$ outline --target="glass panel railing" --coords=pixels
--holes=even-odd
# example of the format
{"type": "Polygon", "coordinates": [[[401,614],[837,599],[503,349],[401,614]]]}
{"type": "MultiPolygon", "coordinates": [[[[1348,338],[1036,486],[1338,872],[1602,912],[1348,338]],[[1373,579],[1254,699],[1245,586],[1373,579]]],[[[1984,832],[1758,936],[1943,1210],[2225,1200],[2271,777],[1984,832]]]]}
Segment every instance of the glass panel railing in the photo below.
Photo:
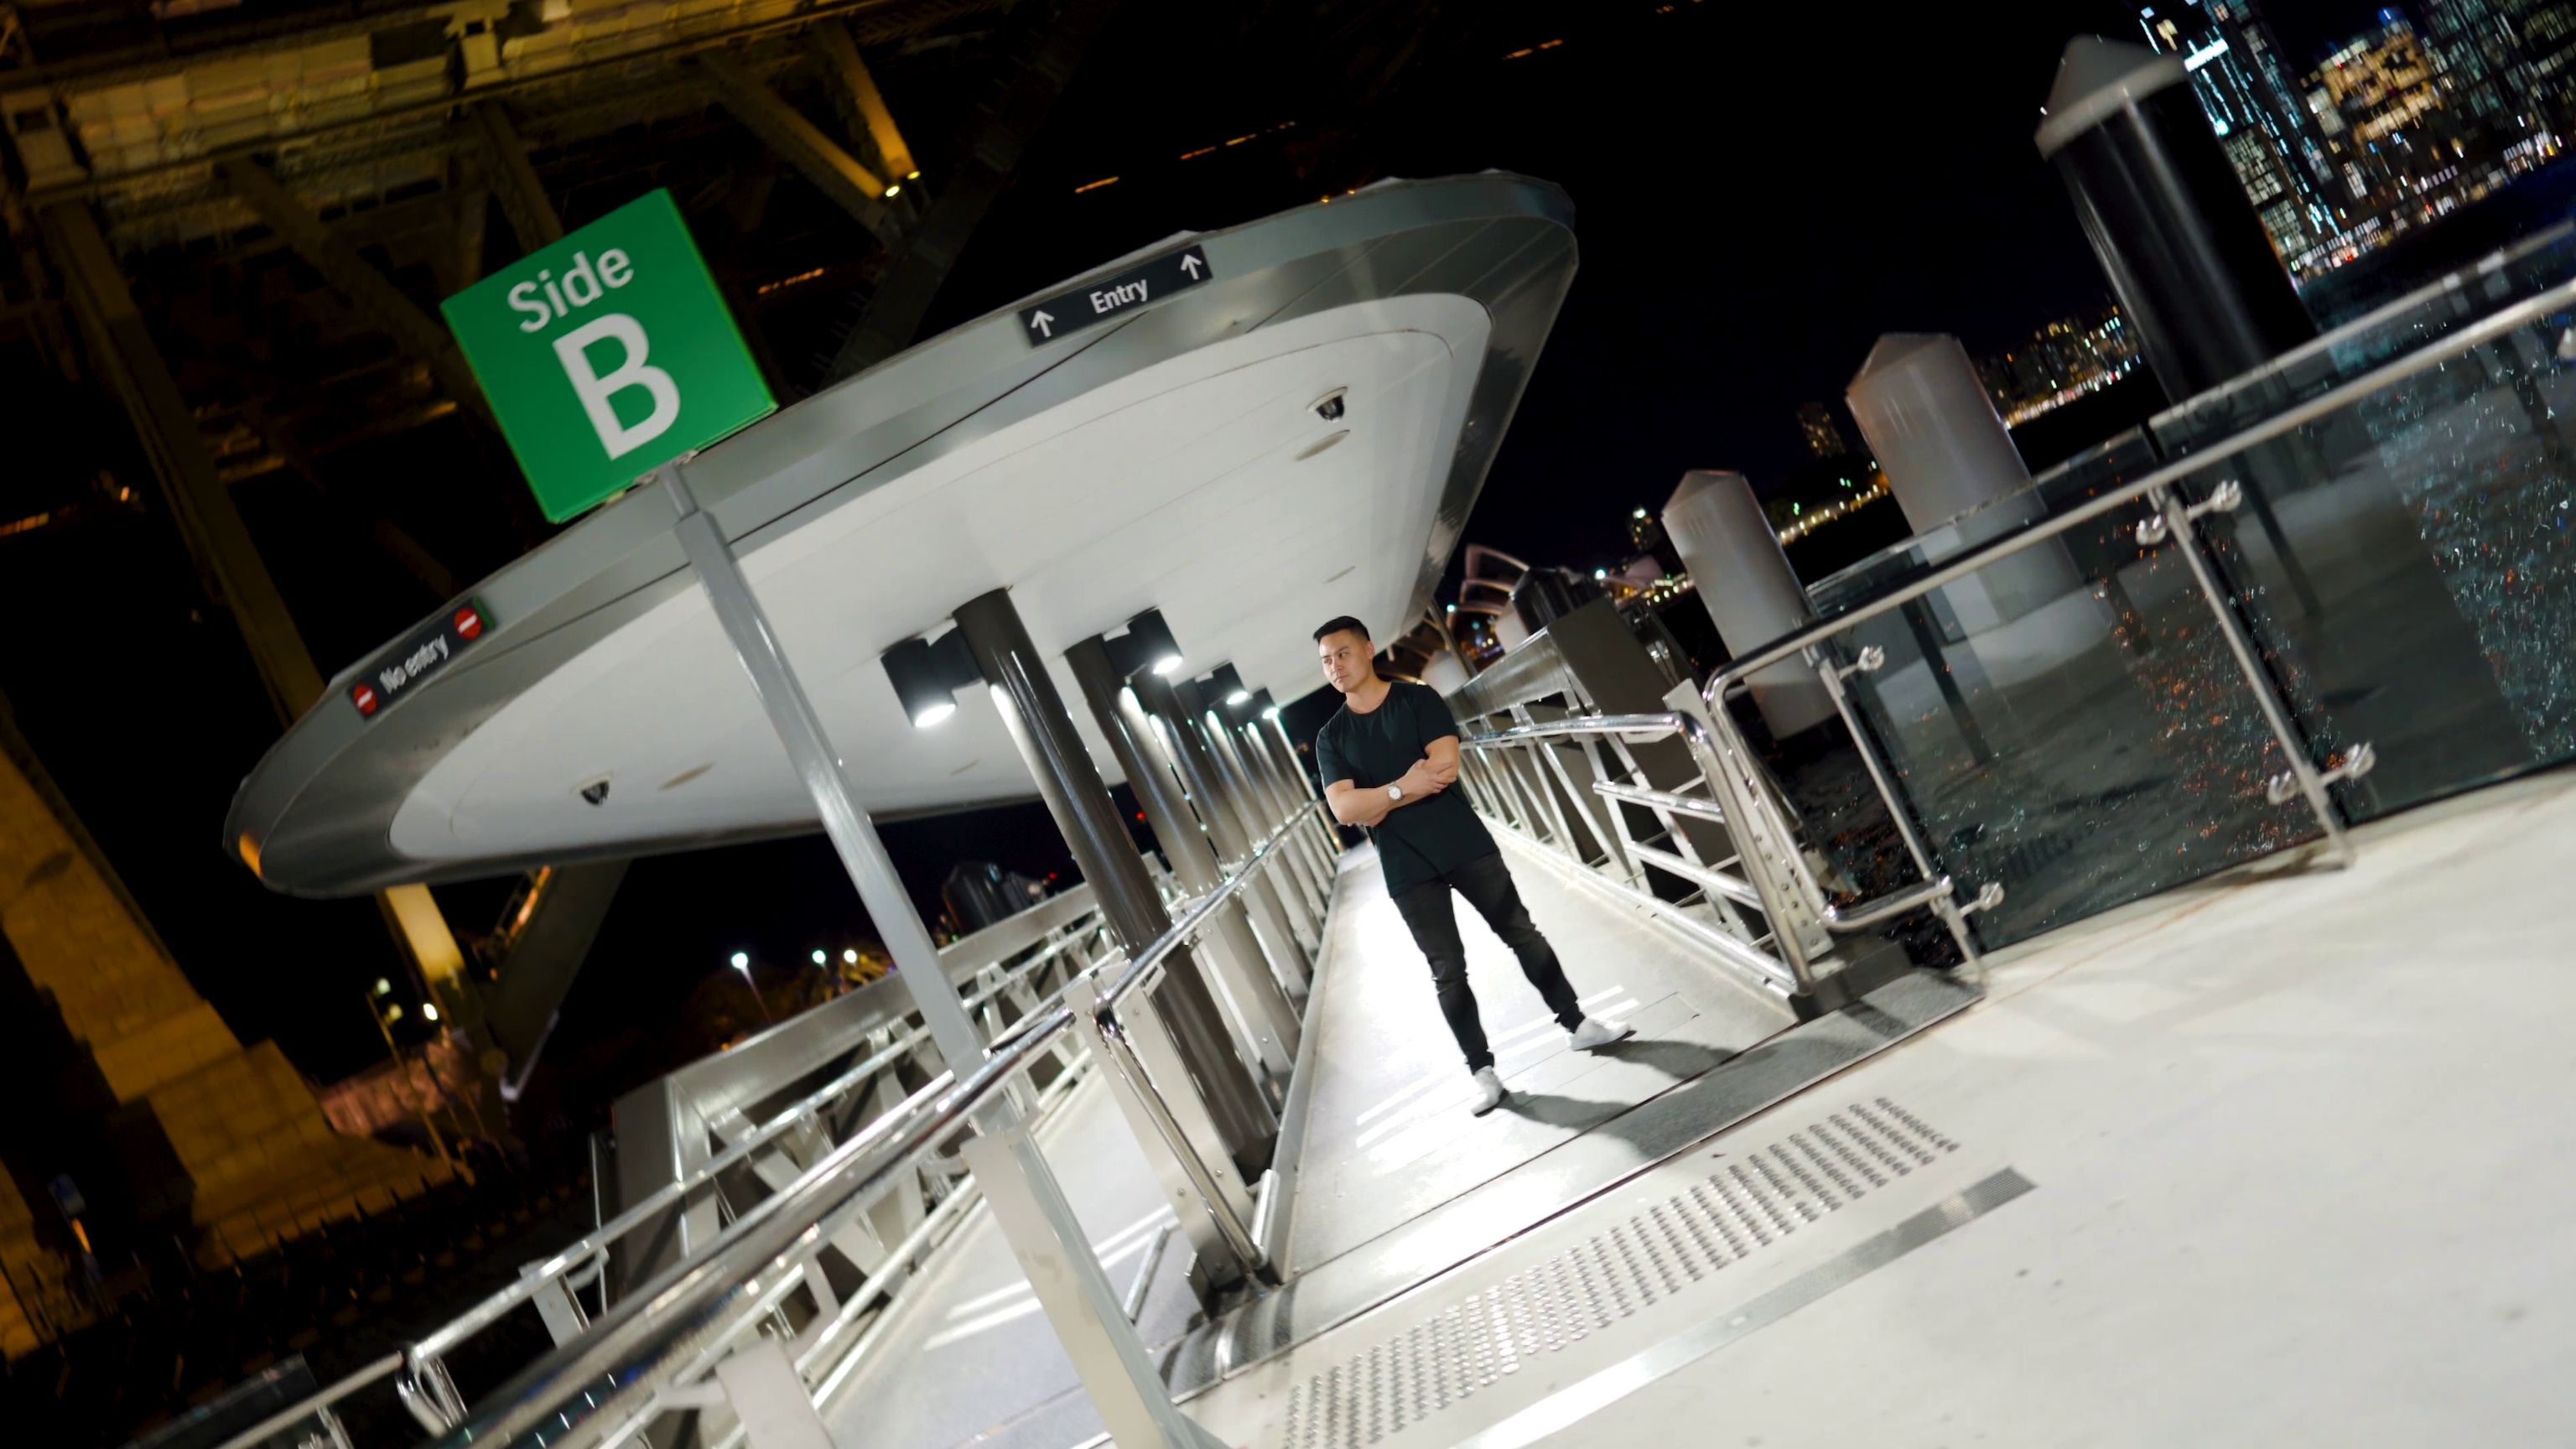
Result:
{"type": "Polygon", "coordinates": [[[2184,490],[2197,498],[2222,478],[2242,485],[2245,505],[2206,524],[2212,552],[2322,763],[2368,742],[2378,761],[2370,774],[2338,794],[2350,818],[2367,819],[2515,773],[2576,758],[2576,437],[2576,310],[2539,310],[2286,435],[2194,477],[2184,490]]]}
{"type": "Polygon", "coordinates": [[[2147,472],[2161,462],[2210,451],[2245,429],[2322,395],[2409,352],[2427,347],[2486,316],[2541,295],[2576,274],[2576,226],[2560,225],[2352,320],[2286,355],[2160,414],[2143,427],[2122,434],[2037,475],[2028,489],[1999,499],[1874,554],[1809,587],[1810,602],[1827,619],[1928,572],[1964,551],[2030,522],[2066,511],[2147,472]]]}
{"type": "Polygon", "coordinates": [[[2576,272],[2576,228],[2562,223],[2340,325],[2271,362],[2175,406],[2148,422],[2147,429],[2161,455],[2172,459],[2207,450],[2244,429],[2350,381],[2410,351],[2430,345],[2479,318],[2541,294],[2576,272]]]}
{"type": "Polygon", "coordinates": [[[1969,549],[2039,519],[2061,513],[2153,468],[2158,460],[2144,432],[2134,428],[2035,476],[2030,489],[1994,499],[1933,529],[1894,544],[1809,587],[1809,601],[1820,617],[1830,618],[1927,573],[1969,549]]]}
{"type": "Polygon", "coordinates": [[[1998,945],[2328,832],[2346,859],[2345,826],[2526,771],[2576,761],[2576,249],[2562,236],[2498,266],[2512,299],[2445,322],[2434,338],[2271,412],[2259,423],[2160,466],[2123,456],[2133,439],[1838,580],[1825,623],[1756,650],[1719,673],[1718,686],[1819,640],[1842,665],[1884,659],[1849,681],[1856,709],[1944,872],[2008,895],[1977,927],[1998,945]],[[2561,268],[2548,286],[2529,267],[2561,268]]]}
{"type": "Polygon", "coordinates": [[[1837,636],[1832,651],[1847,666],[1875,647],[1885,662],[1847,680],[1860,717],[1876,739],[1942,871],[1978,887],[2001,883],[2005,899],[1976,919],[1979,937],[1998,947],[2314,837],[2319,827],[2301,802],[2270,803],[2263,782],[2286,762],[2175,543],[2141,549],[2132,510],[2108,515],[2003,558],[1837,636]]]}

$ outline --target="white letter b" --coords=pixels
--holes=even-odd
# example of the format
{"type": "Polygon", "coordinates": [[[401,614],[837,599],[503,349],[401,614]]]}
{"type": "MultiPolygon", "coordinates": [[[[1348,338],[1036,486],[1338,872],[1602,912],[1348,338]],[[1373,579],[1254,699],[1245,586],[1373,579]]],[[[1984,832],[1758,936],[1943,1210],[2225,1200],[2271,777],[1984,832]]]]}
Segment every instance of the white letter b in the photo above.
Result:
{"type": "Polygon", "coordinates": [[[595,319],[557,338],[553,345],[610,459],[621,457],[661,436],[676,421],[680,408],[679,392],[667,371],[646,363],[647,339],[639,323],[626,314],[608,314],[595,319]],[[630,427],[620,422],[610,400],[619,392],[637,385],[645,389],[653,402],[648,416],[630,427]],[[623,346],[625,359],[605,375],[595,371],[585,353],[588,345],[611,338],[623,346]]]}

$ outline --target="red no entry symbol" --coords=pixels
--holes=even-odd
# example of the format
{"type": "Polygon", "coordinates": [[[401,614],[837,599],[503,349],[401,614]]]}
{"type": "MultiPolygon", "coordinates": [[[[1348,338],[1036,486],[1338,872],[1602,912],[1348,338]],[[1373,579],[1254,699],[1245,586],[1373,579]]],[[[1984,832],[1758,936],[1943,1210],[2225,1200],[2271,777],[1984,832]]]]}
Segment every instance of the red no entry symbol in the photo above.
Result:
{"type": "Polygon", "coordinates": [[[378,707],[379,699],[373,687],[363,683],[354,687],[351,692],[351,698],[362,716],[371,717],[378,707]]]}
{"type": "Polygon", "coordinates": [[[466,641],[472,641],[478,637],[483,627],[483,622],[478,612],[471,606],[458,608],[453,619],[453,625],[459,636],[466,641]]]}

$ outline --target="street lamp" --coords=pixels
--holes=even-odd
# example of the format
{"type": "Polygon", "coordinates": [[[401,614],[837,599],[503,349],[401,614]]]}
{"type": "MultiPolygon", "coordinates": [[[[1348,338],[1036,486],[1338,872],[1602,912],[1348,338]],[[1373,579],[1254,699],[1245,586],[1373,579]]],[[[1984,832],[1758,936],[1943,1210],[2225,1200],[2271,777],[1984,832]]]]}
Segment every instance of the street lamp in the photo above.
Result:
{"type": "MultiPolygon", "coordinates": [[[[383,1001],[392,992],[389,980],[379,978],[372,993],[366,998],[369,1015],[378,1027],[395,1072],[389,1085],[395,1100],[413,1110],[439,1159],[453,1171],[463,1172],[468,1182],[472,1181],[472,1174],[456,1161],[435,1124],[427,1103],[415,1099],[408,1090],[409,1076],[406,1060],[391,1031],[391,1025],[403,1017],[402,1003],[383,1001]]],[[[435,1006],[424,1002],[424,1013],[430,1021],[436,1019],[435,1006]]],[[[433,1063],[430,1070],[434,1080],[437,1070],[433,1063]]]]}
{"type": "Polygon", "coordinates": [[[750,970],[750,958],[746,952],[736,951],[730,958],[730,964],[742,977],[755,1002],[759,1007],[765,1023],[774,1025],[775,1021],[767,1006],[764,998],[753,981],[750,970]]]}

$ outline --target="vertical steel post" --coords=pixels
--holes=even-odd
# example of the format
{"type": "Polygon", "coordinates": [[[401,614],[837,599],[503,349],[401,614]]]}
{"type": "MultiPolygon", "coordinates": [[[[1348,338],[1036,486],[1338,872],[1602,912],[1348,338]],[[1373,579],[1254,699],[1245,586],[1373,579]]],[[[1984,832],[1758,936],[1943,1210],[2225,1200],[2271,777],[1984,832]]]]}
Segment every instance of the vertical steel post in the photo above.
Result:
{"type": "MultiPolygon", "coordinates": [[[[894,868],[719,525],[699,508],[685,478],[685,461],[665,465],[659,475],[676,514],[674,531],[775,732],[818,809],[823,825],[952,1073],[962,1080],[984,1059],[984,1046],[894,868]]],[[[977,1116],[979,1133],[964,1149],[1001,1227],[1111,1433],[1125,1441],[1204,1449],[1216,1442],[1177,1410],[1042,1155],[1006,1102],[977,1116]]]]}
{"type": "Polygon", "coordinates": [[[2357,855],[2328,795],[2322,775],[2309,756],[2307,745],[2278,697],[2275,686],[2205,553],[2191,509],[2171,487],[2151,488],[2147,497],[2160,511],[2171,532],[2172,541],[2188,565],[2205,602],[2283,752],[2299,792],[2318,821],[2337,864],[2349,867],[2357,855]]]}
{"type": "MultiPolygon", "coordinates": [[[[1162,724],[1192,803],[1207,828],[1222,862],[1240,862],[1249,856],[1253,842],[1222,790],[1214,758],[1191,708],[1168,678],[1139,672],[1130,683],[1142,706],[1162,724]]],[[[1307,990],[1311,965],[1269,879],[1257,878],[1243,890],[1254,922],[1271,949],[1272,964],[1292,998],[1302,998],[1307,990]]]]}
{"type": "MultiPolygon", "coordinates": [[[[1323,805],[1321,785],[1314,780],[1304,766],[1282,720],[1275,716],[1267,722],[1298,798],[1323,805]]],[[[1324,850],[1328,877],[1337,875],[1339,858],[1345,848],[1327,810],[1319,810],[1312,818],[1313,827],[1324,850]]]]}
{"type": "MultiPolygon", "coordinates": [[[[1253,721],[1237,721],[1231,728],[1232,742],[1258,798],[1266,804],[1269,820],[1288,821],[1298,813],[1304,803],[1289,794],[1272,761],[1262,746],[1262,737],[1253,721]]],[[[1305,901],[1320,927],[1328,903],[1321,876],[1302,832],[1292,831],[1281,844],[1293,880],[1302,888],[1305,901]]]]}
{"type": "MultiPolygon", "coordinates": [[[[1108,741],[1175,873],[1189,892],[1203,896],[1220,884],[1217,858],[1206,831],[1181,794],[1141,706],[1120,677],[1104,640],[1096,636],[1073,645],[1064,654],[1094,719],[1108,741]]],[[[1271,973],[1240,900],[1234,898],[1213,914],[1214,948],[1209,954],[1272,1077],[1283,1082],[1291,1072],[1300,1037],[1299,1016],[1271,973]]]]}
{"type": "Polygon", "coordinates": [[[1718,802],[1745,878],[1755,887],[1775,950],[1791,971],[1801,996],[1813,997],[1817,977],[1812,958],[1830,954],[1833,945],[1808,897],[1815,887],[1803,877],[1804,867],[1794,835],[1772,812],[1756,781],[1748,779],[1750,754],[1722,704],[1708,705],[1693,684],[1683,683],[1668,693],[1666,703],[1702,728],[1686,739],[1718,802]]]}
{"type": "Polygon", "coordinates": [[[1251,750],[1265,765],[1275,793],[1285,811],[1301,819],[1301,827],[1290,837],[1304,857],[1317,894],[1319,911],[1329,912],[1334,875],[1332,858],[1310,827],[1317,813],[1315,802],[1293,760],[1293,755],[1282,755],[1275,730],[1256,720],[1245,725],[1251,750]]]}
{"type": "MultiPolygon", "coordinates": [[[[1242,822],[1248,842],[1259,842],[1278,823],[1245,764],[1220,705],[1203,704],[1198,721],[1210,746],[1220,784],[1242,822]]],[[[1321,923],[1312,904],[1301,894],[1293,881],[1283,882],[1274,873],[1261,882],[1272,887],[1284,905],[1310,962],[1321,946],[1321,923]]]]}
{"type": "MultiPolygon", "coordinates": [[[[1893,778],[1851,700],[1842,670],[1819,649],[1809,649],[1806,657],[1817,671],[1842,720],[1923,881],[1938,880],[1940,872],[1903,799],[1898,794],[1893,778]]],[[[1955,897],[1934,902],[1933,909],[1953,938],[1974,978],[1983,981],[1983,959],[1955,897]]]]}
{"type": "MultiPolygon", "coordinates": [[[[960,606],[953,615],[1056,824],[1100,902],[1104,918],[1131,955],[1143,951],[1170,928],[1170,918],[1043,661],[1005,590],[992,590],[960,606]]],[[[1252,1071],[1237,1057],[1216,1001],[1193,959],[1178,952],[1166,962],[1165,981],[1153,999],[1176,1039],[1225,1154],[1251,1173],[1266,1165],[1278,1125],[1252,1071]]],[[[1194,1116],[1182,1082],[1168,1082],[1175,1112],[1188,1124],[1194,1116]]]]}

